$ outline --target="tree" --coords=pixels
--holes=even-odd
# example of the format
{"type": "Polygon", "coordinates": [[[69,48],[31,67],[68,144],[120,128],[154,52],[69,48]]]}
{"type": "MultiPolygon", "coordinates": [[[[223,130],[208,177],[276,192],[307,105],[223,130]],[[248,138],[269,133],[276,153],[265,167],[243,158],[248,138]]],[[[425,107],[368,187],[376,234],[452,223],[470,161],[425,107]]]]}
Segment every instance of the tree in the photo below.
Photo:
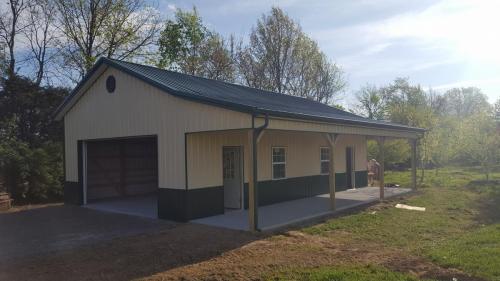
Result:
{"type": "Polygon", "coordinates": [[[249,44],[241,53],[241,72],[245,81],[249,86],[282,93],[286,92],[293,75],[293,56],[294,50],[302,32],[301,28],[287,15],[279,8],[273,7],[269,15],[264,15],[257,21],[257,25],[252,30],[250,35],[249,44]]]}
{"type": "Polygon", "coordinates": [[[47,64],[55,58],[56,54],[55,50],[58,34],[55,24],[55,16],[54,14],[55,4],[53,0],[35,0],[29,9],[28,23],[24,33],[30,47],[31,53],[30,59],[35,63],[35,84],[39,86],[45,76],[47,69],[47,64]]]}
{"type": "Polygon", "coordinates": [[[15,50],[16,38],[20,31],[24,29],[24,26],[19,26],[21,17],[24,10],[26,10],[29,6],[29,1],[21,0],[9,0],[8,3],[8,11],[4,12],[0,11],[0,43],[6,44],[8,51],[8,65],[6,71],[8,78],[14,77],[16,70],[16,63],[15,50]]]}
{"type": "Polygon", "coordinates": [[[62,143],[63,135],[62,122],[55,121],[52,117],[54,111],[68,93],[66,89],[49,87],[40,87],[28,79],[18,76],[14,76],[5,81],[0,89],[0,179],[3,180],[7,189],[16,200],[38,200],[52,198],[59,198],[62,194],[63,170],[62,163],[63,147],[62,143]]]}
{"type": "Polygon", "coordinates": [[[466,155],[470,159],[481,166],[487,181],[489,178],[492,166],[498,164],[500,157],[500,136],[496,131],[496,126],[492,114],[485,112],[480,112],[471,116],[460,125],[456,141],[458,146],[462,153],[466,155]]]}
{"type": "Polygon", "coordinates": [[[159,41],[160,60],[158,66],[163,68],[167,68],[194,75],[201,73],[202,47],[206,39],[209,35],[208,29],[203,25],[202,20],[194,6],[192,12],[188,11],[184,11],[177,9],[175,15],[175,20],[168,20],[161,34],[159,41]]]}
{"type": "Polygon", "coordinates": [[[62,141],[62,123],[54,121],[52,114],[68,93],[67,89],[50,87],[40,87],[35,83],[26,78],[15,76],[13,78],[6,81],[4,86],[0,93],[0,120],[4,121],[8,120],[15,129],[11,131],[14,135],[12,136],[4,135],[1,137],[10,138],[14,138],[27,143],[31,147],[35,147],[47,141],[62,141]]]}
{"type": "Polygon", "coordinates": [[[383,100],[385,101],[385,108],[387,117],[390,121],[401,124],[416,127],[425,128],[429,131],[419,140],[418,159],[420,160],[421,168],[420,182],[423,182],[425,174],[425,166],[435,163],[433,156],[438,148],[435,137],[436,130],[438,123],[438,117],[435,113],[435,108],[431,105],[434,98],[430,90],[428,94],[418,85],[411,85],[408,78],[396,78],[393,83],[385,87],[379,89],[383,100]]]}
{"type": "Polygon", "coordinates": [[[77,72],[78,76],[75,81],[79,79],[90,70],[97,58],[101,56],[120,59],[129,59],[146,56],[151,46],[156,40],[159,24],[159,15],[141,0],[94,0],[90,1],[70,0],[56,0],[56,5],[58,12],[58,21],[65,38],[61,43],[62,64],[77,72]]]}
{"type": "Polygon", "coordinates": [[[335,63],[330,63],[327,57],[319,48],[316,42],[309,38],[302,32],[298,38],[292,54],[292,60],[293,64],[290,82],[287,89],[287,93],[293,95],[302,97],[328,104],[333,103],[334,94],[342,90],[346,86],[345,82],[342,78],[342,73],[335,63]]]}
{"type": "Polygon", "coordinates": [[[268,15],[263,15],[251,32],[248,45],[240,47],[237,57],[239,74],[242,82],[251,87],[308,98],[325,103],[331,103],[336,95],[346,86],[341,69],[335,64],[330,62],[324,53],[319,50],[316,42],[311,39],[302,31],[301,27],[279,8],[274,7],[268,15]]]}
{"type": "Polygon", "coordinates": [[[0,41],[0,84],[6,78],[7,66],[7,60],[5,54],[5,45],[4,43],[0,41]]]}
{"type": "Polygon", "coordinates": [[[381,120],[385,119],[386,107],[385,101],[380,89],[371,85],[367,85],[360,89],[356,94],[356,96],[358,103],[355,108],[355,112],[366,117],[370,119],[381,120]]]}
{"type": "Polygon", "coordinates": [[[159,67],[208,78],[226,81],[233,81],[235,77],[235,69],[233,56],[234,44],[234,37],[230,37],[229,42],[216,32],[209,30],[204,24],[195,7],[194,6],[192,11],[185,11],[178,9],[175,14],[175,19],[167,21],[164,28],[161,33],[159,41],[159,48],[160,58],[157,66],[159,67]]]}
{"type": "Polygon", "coordinates": [[[500,123],[500,97],[496,102],[494,106],[495,110],[495,117],[498,123],[499,121],[500,123]]]}
{"type": "MultiPolygon", "coordinates": [[[[387,169],[395,168],[399,164],[408,164],[409,160],[410,152],[410,147],[407,141],[402,139],[398,139],[396,140],[388,140],[384,142],[384,164],[387,169]]],[[[380,159],[380,148],[378,142],[374,140],[367,140],[367,155],[368,159],[380,159]]]]}
{"type": "Polygon", "coordinates": [[[454,88],[447,91],[444,95],[445,101],[446,99],[445,112],[450,115],[462,118],[470,116],[489,109],[491,106],[488,102],[486,97],[481,91],[481,90],[475,87],[470,87],[466,88],[454,88]]]}
{"type": "Polygon", "coordinates": [[[234,37],[231,36],[228,41],[216,33],[212,32],[202,47],[201,52],[202,64],[201,76],[211,79],[233,82],[235,79],[236,68],[234,62],[234,37]]]}

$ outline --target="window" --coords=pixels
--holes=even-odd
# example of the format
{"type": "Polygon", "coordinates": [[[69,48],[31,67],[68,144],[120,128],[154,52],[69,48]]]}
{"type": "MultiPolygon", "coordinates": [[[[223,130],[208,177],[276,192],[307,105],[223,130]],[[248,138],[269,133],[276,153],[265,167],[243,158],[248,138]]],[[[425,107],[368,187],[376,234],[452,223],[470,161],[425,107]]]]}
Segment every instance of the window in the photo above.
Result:
{"type": "Polygon", "coordinates": [[[286,177],[286,149],[283,147],[273,147],[272,150],[272,178],[275,179],[281,179],[286,177]]]}
{"type": "Polygon", "coordinates": [[[114,76],[111,75],[107,77],[106,82],[106,88],[108,92],[109,93],[113,93],[115,91],[116,85],[116,81],[114,76]]]}
{"type": "Polygon", "coordinates": [[[232,151],[224,151],[223,154],[223,179],[234,179],[235,177],[235,162],[234,164],[235,156],[235,152],[231,150],[232,151]]]}
{"type": "Polygon", "coordinates": [[[321,168],[320,166],[321,172],[320,170],[321,174],[329,174],[330,155],[330,149],[327,147],[321,147],[320,150],[320,162],[321,168]]]}

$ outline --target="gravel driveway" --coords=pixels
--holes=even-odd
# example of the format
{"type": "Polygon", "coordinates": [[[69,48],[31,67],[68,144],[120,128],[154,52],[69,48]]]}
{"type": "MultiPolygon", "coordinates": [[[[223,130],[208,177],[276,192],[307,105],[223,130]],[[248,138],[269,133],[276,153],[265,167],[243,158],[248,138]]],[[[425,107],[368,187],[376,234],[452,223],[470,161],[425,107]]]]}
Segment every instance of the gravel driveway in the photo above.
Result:
{"type": "Polygon", "coordinates": [[[152,219],[120,214],[104,212],[76,206],[60,205],[11,213],[0,213],[0,262],[15,258],[53,253],[58,251],[70,249],[83,245],[98,243],[116,238],[145,233],[152,233],[175,227],[175,223],[162,220],[152,219]]]}

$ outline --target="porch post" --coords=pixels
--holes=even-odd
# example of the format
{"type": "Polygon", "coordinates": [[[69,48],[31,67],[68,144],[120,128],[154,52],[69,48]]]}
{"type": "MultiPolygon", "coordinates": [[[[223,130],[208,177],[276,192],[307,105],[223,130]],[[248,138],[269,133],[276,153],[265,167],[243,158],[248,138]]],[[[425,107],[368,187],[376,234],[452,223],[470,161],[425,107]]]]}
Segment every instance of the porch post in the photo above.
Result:
{"type": "Polygon", "coordinates": [[[415,190],[416,188],[417,177],[416,172],[417,146],[417,140],[415,139],[410,139],[411,151],[411,188],[415,190]]]}
{"type": "Polygon", "coordinates": [[[256,198],[255,189],[256,174],[253,169],[256,169],[256,165],[253,164],[256,163],[256,153],[254,152],[256,149],[254,142],[254,130],[250,129],[248,132],[248,143],[247,141],[249,151],[248,155],[249,159],[249,174],[248,197],[248,212],[249,226],[249,230],[253,231],[257,230],[258,221],[258,217],[255,199],[256,198]]]}
{"type": "Polygon", "coordinates": [[[331,209],[332,211],[336,209],[336,205],[335,201],[336,193],[335,171],[335,163],[334,159],[335,151],[335,144],[338,136],[339,135],[330,133],[326,135],[329,145],[329,156],[330,160],[329,165],[329,183],[330,199],[330,203],[331,209]]]}
{"type": "Polygon", "coordinates": [[[379,181],[379,185],[380,195],[379,199],[382,200],[384,199],[384,191],[385,183],[384,179],[385,167],[384,163],[385,161],[385,148],[384,150],[385,137],[380,137],[379,139],[378,137],[378,142],[380,154],[380,164],[379,181]]]}
{"type": "Polygon", "coordinates": [[[248,144],[250,152],[250,161],[249,194],[249,204],[248,208],[249,224],[249,229],[252,231],[259,231],[258,216],[258,173],[258,144],[263,134],[269,123],[269,117],[267,113],[265,116],[265,122],[262,126],[255,128],[255,115],[252,115],[252,129],[249,130],[248,140],[248,144]]]}

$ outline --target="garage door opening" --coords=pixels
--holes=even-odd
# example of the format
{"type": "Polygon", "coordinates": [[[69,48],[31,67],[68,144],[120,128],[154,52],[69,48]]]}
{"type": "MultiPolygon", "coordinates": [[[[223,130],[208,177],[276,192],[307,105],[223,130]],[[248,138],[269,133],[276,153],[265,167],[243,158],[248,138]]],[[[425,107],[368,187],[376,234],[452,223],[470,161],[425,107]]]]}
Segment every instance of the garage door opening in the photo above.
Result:
{"type": "Polygon", "coordinates": [[[157,218],[158,165],[157,146],[156,137],[143,137],[139,138],[86,141],[83,147],[84,201],[89,208],[149,217],[157,218]]]}

